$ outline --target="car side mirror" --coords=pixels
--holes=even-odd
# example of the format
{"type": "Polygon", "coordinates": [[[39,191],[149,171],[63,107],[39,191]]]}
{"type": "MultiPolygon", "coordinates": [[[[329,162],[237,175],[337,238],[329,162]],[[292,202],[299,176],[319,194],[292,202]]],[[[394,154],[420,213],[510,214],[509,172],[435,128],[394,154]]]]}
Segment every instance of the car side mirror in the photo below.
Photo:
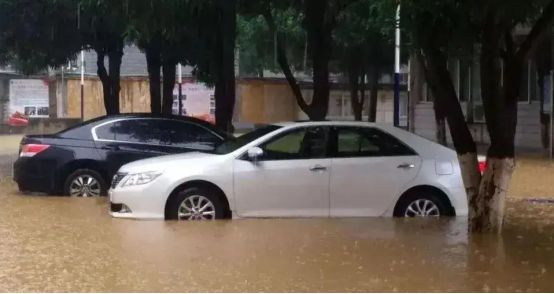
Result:
{"type": "Polygon", "coordinates": [[[260,147],[253,147],[249,149],[247,153],[249,160],[256,162],[262,157],[264,152],[263,151],[260,147]]]}

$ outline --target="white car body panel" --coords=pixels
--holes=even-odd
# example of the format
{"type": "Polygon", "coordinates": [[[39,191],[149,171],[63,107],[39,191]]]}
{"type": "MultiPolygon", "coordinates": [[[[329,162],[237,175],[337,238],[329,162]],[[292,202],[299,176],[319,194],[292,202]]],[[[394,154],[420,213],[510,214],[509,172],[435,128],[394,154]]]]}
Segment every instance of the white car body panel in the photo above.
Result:
{"type": "Polygon", "coordinates": [[[334,217],[345,217],[350,216],[354,217],[377,216],[381,216],[397,199],[396,195],[400,195],[402,188],[416,177],[419,171],[421,164],[421,159],[417,156],[400,156],[398,157],[376,157],[354,158],[336,158],[332,159],[330,206],[331,210],[330,215],[334,217]],[[413,165],[413,168],[399,168],[397,167],[404,164],[413,165]]]}
{"type": "Polygon", "coordinates": [[[220,155],[197,153],[165,156],[141,160],[125,165],[119,171],[123,173],[136,173],[162,170],[162,176],[147,184],[125,187],[120,184],[109,192],[111,202],[125,204],[132,211],[127,213],[111,212],[113,217],[147,219],[164,219],[167,199],[181,185],[195,181],[209,182],[221,189],[228,201],[231,210],[236,217],[341,217],[392,216],[397,201],[409,189],[419,186],[430,186],[440,190],[448,197],[457,216],[465,216],[468,212],[466,196],[455,151],[391,126],[358,122],[304,122],[279,124],[282,128],[261,137],[228,154],[220,155]],[[323,126],[373,127],[390,134],[406,144],[416,152],[417,156],[338,158],[252,162],[240,158],[250,149],[281,133],[300,127],[323,126]],[[315,165],[326,167],[323,171],[309,171],[315,165]],[[414,164],[413,168],[404,169],[396,167],[403,164],[414,164]]]}
{"type": "Polygon", "coordinates": [[[294,160],[262,161],[255,163],[244,160],[236,160],[234,164],[234,190],[236,195],[242,195],[236,199],[236,214],[241,217],[329,217],[329,183],[331,164],[331,159],[311,159],[309,160],[294,160]],[[314,172],[309,169],[317,165],[326,168],[327,171],[314,172]]]}

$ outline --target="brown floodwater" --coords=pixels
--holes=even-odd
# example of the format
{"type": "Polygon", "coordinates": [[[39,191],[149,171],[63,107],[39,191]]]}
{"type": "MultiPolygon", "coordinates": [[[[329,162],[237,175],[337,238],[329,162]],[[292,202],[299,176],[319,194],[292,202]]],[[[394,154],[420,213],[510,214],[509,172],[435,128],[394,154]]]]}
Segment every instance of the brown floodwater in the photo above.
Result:
{"type": "Polygon", "coordinates": [[[142,221],[111,219],[107,213],[106,199],[86,199],[23,195],[16,193],[13,183],[5,181],[0,186],[0,291],[47,292],[160,291],[200,292],[209,291],[301,291],[510,291],[554,291],[554,204],[521,200],[509,202],[505,230],[501,236],[477,235],[468,238],[465,221],[461,219],[423,220],[383,219],[273,219],[208,222],[182,222],[142,221]]]}

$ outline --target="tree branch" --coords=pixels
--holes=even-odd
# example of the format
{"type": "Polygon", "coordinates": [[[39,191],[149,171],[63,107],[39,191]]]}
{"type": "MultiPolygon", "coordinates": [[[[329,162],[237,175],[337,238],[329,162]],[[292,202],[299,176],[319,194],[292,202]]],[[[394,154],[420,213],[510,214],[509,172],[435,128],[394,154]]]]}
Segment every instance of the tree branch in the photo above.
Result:
{"type": "Polygon", "coordinates": [[[272,34],[276,35],[277,60],[289,84],[298,104],[302,111],[309,115],[310,111],[310,105],[308,105],[304,99],[300,88],[297,81],[292,72],[287,58],[286,53],[282,45],[281,38],[278,33],[276,25],[271,12],[271,9],[268,3],[262,14],[272,34]]]}
{"type": "Polygon", "coordinates": [[[552,21],[554,16],[554,0],[551,0],[547,6],[543,10],[541,16],[537,20],[529,33],[524,41],[520,46],[516,53],[516,58],[519,60],[523,60],[534,45],[537,39],[545,32],[552,21]]]}

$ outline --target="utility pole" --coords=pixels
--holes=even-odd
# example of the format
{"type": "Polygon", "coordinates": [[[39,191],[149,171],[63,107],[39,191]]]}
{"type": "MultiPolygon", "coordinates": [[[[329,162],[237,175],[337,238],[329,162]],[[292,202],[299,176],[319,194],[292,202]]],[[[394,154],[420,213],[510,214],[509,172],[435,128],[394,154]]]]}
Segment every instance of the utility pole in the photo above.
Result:
{"type": "Polygon", "coordinates": [[[549,126],[549,156],[550,160],[554,160],[554,146],[553,148],[554,140],[554,129],[553,131],[554,123],[554,74],[554,70],[550,70],[550,77],[549,93],[548,93],[550,100],[550,112],[549,119],[550,117],[549,126]]]}
{"type": "Polygon", "coordinates": [[[182,99],[182,68],[180,62],[178,65],[178,113],[180,117],[182,114],[182,104],[183,106],[182,99]]]}
{"type": "Polygon", "coordinates": [[[393,122],[395,127],[399,127],[400,113],[400,52],[400,44],[401,40],[400,31],[400,12],[401,7],[399,1],[397,8],[395,20],[395,57],[394,80],[394,107],[393,109],[394,113],[393,118],[394,118],[393,122]]]}
{"type": "Polygon", "coordinates": [[[80,117],[81,115],[81,121],[84,121],[84,76],[85,72],[84,57],[84,50],[81,50],[81,56],[80,54],[81,60],[80,69],[81,73],[80,88],[80,102],[81,112],[80,117]]]}

